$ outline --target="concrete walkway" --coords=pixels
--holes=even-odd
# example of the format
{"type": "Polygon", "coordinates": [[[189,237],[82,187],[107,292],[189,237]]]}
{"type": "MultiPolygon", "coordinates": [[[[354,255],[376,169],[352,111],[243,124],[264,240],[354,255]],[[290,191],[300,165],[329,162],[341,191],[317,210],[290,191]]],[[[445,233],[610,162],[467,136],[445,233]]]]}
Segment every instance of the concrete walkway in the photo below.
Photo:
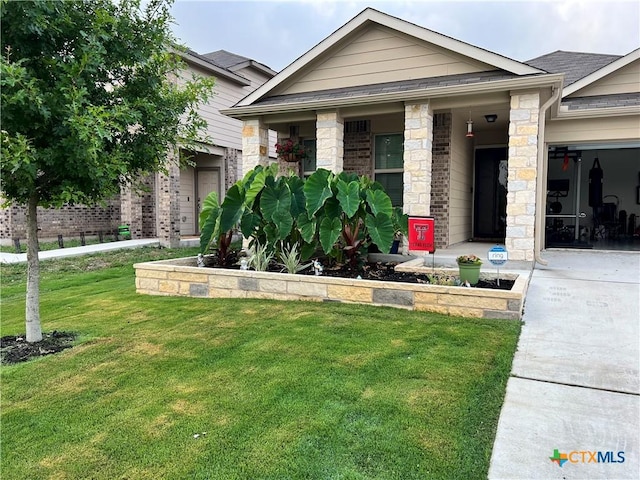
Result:
{"type": "MultiPolygon", "coordinates": [[[[144,246],[159,246],[159,239],[141,239],[139,240],[127,240],[115,242],[108,242],[91,245],[58,249],[39,252],[39,260],[45,260],[55,258],[70,257],[115,250],[122,249],[138,248],[144,246]]],[[[18,254],[0,252],[0,263],[17,263],[26,262],[26,253],[18,254]]]]}
{"type": "Polygon", "coordinates": [[[535,266],[525,303],[524,323],[498,426],[489,473],[489,479],[640,479],[640,329],[640,257],[639,253],[583,251],[554,251],[543,254],[549,266],[535,266]],[[566,456],[561,466],[549,458],[556,456],[563,460],[562,453],[566,456]]]}

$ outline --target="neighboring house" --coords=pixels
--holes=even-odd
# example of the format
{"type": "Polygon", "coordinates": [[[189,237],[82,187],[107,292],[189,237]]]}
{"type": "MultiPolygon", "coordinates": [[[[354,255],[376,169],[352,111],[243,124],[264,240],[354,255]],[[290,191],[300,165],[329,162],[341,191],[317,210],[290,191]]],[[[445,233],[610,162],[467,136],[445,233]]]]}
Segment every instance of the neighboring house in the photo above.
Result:
{"type": "Polygon", "coordinates": [[[295,137],[313,149],[314,155],[298,168],[303,175],[319,168],[365,174],[382,183],[395,203],[410,215],[435,217],[437,249],[473,239],[505,243],[512,260],[534,260],[547,243],[568,246],[602,246],[621,237],[634,242],[625,222],[640,211],[640,50],[621,56],[557,52],[522,63],[437,33],[372,9],[366,9],[234,106],[221,112],[243,121],[243,154],[238,167],[240,176],[258,164],[270,163],[266,130],[277,130],[279,138],[295,137]],[[604,171],[604,201],[617,197],[615,218],[606,223],[603,207],[589,207],[587,178],[597,156],[604,171]],[[625,219],[618,214],[625,208],[625,219]]]}
{"type": "MultiPolygon", "coordinates": [[[[202,201],[212,190],[222,194],[236,181],[238,174],[237,163],[242,147],[242,122],[220,114],[218,110],[232,106],[277,73],[268,67],[255,61],[226,51],[221,50],[203,55],[188,51],[182,55],[189,68],[179,78],[190,78],[192,74],[215,77],[214,93],[207,104],[200,106],[199,113],[208,123],[206,134],[208,138],[192,154],[193,165],[181,170],[175,167],[169,167],[169,175],[157,174],[147,180],[148,193],[137,195],[125,190],[118,198],[112,199],[103,207],[68,206],[60,209],[39,209],[39,238],[56,238],[60,233],[65,237],[77,237],[81,231],[87,235],[110,234],[121,224],[129,225],[133,238],[158,237],[164,246],[177,246],[181,237],[198,235],[198,212],[202,201]]],[[[14,238],[25,238],[25,207],[14,205],[0,211],[0,239],[7,243],[14,238]]],[[[267,154],[275,158],[275,132],[270,132],[267,154]]]]}

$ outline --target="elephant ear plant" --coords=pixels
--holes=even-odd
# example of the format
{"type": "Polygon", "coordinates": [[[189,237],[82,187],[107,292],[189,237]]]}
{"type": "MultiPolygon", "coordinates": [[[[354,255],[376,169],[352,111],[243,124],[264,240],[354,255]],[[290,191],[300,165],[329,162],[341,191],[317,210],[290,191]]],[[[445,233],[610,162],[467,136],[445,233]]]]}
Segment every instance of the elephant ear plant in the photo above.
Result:
{"type": "Polygon", "coordinates": [[[230,242],[233,229],[239,227],[244,237],[251,239],[250,245],[259,245],[276,258],[295,258],[297,264],[306,261],[319,249],[339,262],[346,259],[351,267],[356,267],[362,255],[372,243],[382,251],[389,251],[395,234],[403,223],[402,213],[394,212],[391,201],[381,185],[366,178],[344,173],[337,175],[320,168],[305,181],[295,175],[277,177],[277,164],[267,167],[258,166],[230,188],[220,206],[214,194],[208,196],[200,216],[201,238],[201,252],[205,253],[212,246],[217,249],[221,265],[225,264],[228,255],[224,251],[230,242]]]}
{"type": "Polygon", "coordinates": [[[393,211],[391,200],[379,183],[374,182],[363,176],[343,173],[336,175],[320,168],[305,181],[304,190],[309,221],[316,221],[318,235],[323,251],[337,260],[346,259],[351,267],[356,267],[361,255],[369,245],[374,244],[382,251],[389,251],[393,240],[395,229],[392,221],[393,211]]]}

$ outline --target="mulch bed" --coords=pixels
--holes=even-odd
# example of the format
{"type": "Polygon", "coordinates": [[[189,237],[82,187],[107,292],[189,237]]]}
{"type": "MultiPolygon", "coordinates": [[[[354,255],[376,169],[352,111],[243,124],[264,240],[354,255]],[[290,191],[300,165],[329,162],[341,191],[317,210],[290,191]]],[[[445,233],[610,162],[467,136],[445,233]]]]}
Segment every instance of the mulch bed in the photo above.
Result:
{"type": "MultiPolygon", "coordinates": [[[[323,267],[322,275],[331,277],[360,279],[384,281],[389,282],[398,282],[424,284],[433,284],[442,285],[443,283],[432,282],[432,280],[442,279],[447,280],[455,280],[458,275],[445,275],[437,273],[433,274],[425,273],[396,272],[394,268],[397,264],[395,263],[373,262],[368,262],[356,268],[350,268],[346,265],[326,266],[323,267]]],[[[470,288],[483,288],[505,290],[511,290],[515,282],[514,280],[500,279],[500,284],[498,285],[496,279],[481,279],[478,283],[470,288]]],[[[214,264],[211,258],[205,258],[205,263],[206,267],[219,268],[239,269],[238,265],[226,267],[219,267],[214,264]]],[[[282,267],[272,264],[268,270],[271,272],[283,272],[282,267]]],[[[298,273],[302,275],[314,275],[315,273],[311,267],[310,267],[298,273]]]]}
{"type": "Polygon", "coordinates": [[[57,353],[73,346],[77,334],[72,332],[62,332],[54,331],[47,333],[43,333],[43,340],[36,343],[29,343],[24,336],[5,336],[0,339],[0,363],[5,364],[15,364],[39,357],[57,353]]]}

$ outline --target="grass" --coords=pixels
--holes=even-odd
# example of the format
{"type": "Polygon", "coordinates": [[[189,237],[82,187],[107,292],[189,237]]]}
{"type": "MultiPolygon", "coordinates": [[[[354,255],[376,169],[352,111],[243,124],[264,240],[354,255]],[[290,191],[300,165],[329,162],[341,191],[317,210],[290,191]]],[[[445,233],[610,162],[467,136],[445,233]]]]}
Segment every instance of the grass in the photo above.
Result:
{"type": "MultiPolygon", "coordinates": [[[[44,330],[72,330],[81,334],[77,347],[17,366],[0,366],[2,439],[0,464],[2,480],[51,478],[222,479],[461,479],[486,478],[496,426],[520,326],[518,322],[465,319],[368,306],[256,300],[220,300],[141,296],[135,293],[132,262],[195,253],[195,249],[180,252],[146,249],[43,262],[41,310],[44,330]]],[[[20,266],[2,266],[2,335],[23,332],[24,274],[20,266]]]]}
{"type": "MultiPolygon", "coordinates": [[[[96,245],[102,243],[109,243],[115,241],[113,235],[105,235],[104,242],[100,242],[99,238],[95,237],[88,237],[85,241],[85,245],[96,245]]],[[[57,241],[51,241],[47,242],[39,242],[39,251],[47,251],[61,248],[60,247],[57,241]]],[[[63,241],[64,248],[78,247],[82,245],[81,239],[72,237],[70,238],[64,238],[63,241]]],[[[14,245],[0,245],[0,252],[7,253],[18,253],[14,245]]],[[[20,239],[21,250],[20,253],[26,253],[27,249],[27,239],[20,239]]]]}

